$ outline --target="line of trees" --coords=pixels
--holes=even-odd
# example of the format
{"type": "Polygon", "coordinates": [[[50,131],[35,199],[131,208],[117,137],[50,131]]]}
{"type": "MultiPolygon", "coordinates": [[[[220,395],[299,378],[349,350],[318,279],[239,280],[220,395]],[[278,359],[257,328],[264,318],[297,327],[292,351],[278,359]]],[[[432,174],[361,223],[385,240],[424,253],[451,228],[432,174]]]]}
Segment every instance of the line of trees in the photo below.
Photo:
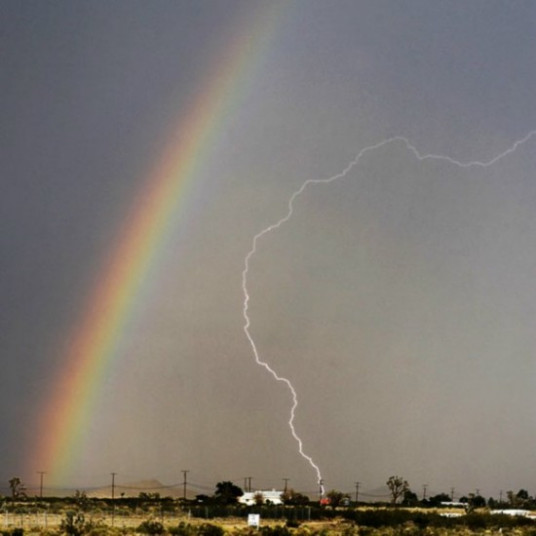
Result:
{"type": "MultiPolygon", "coordinates": [[[[412,491],[407,480],[397,475],[393,475],[386,480],[391,505],[433,507],[439,507],[443,503],[452,503],[454,497],[444,492],[425,498],[419,499],[416,493],[412,491]]],[[[498,508],[536,509],[536,497],[531,497],[526,490],[521,489],[516,493],[509,490],[506,494],[506,500],[490,498],[487,500],[478,493],[470,493],[466,496],[461,497],[458,502],[466,505],[468,511],[483,507],[498,508]]],[[[217,484],[213,496],[201,495],[196,496],[196,502],[211,504],[230,505],[238,502],[238,498],[243,494],[242,489],[228,480],[217,484]]],[[[349,494],[334,489],[327,492],[325,497],[320,504],[336,507],[350,506],[351,498],[349,494]]],[[[312,503],[309,497],[292,489],[288,489],[280,495],[284,505],[291,506],[302,506],[312,503]]],[[[256,504],[260,505],[264,503],[262,493],[256,497],[256,504]]]]}
{"type": "MultiPolygon", "coordinates": [[[[386,481],[390,505],[433,507],[439,507],[443,503],[449,503],[453,501],[453,495],[444,492],[428,497],[419,498],[416,493],[412,491],[407,480],[400,476],[394,474],[386,481]]],[[[492,497],[487,500],[477,492],[459,498],[458,502],[466,505],[467,510],[485,507],[536,510],[536,496],[531,496],[526,489],[520,489],[516,494],[513,490],[507,491],[503,500],[502,494],[498,500],[492,497]]],[[[212,505],[232,505],[237,503],[239,498],[245,492],[231,481],[221,481],[216,484],[213,495],[200,494],[196,496],[195,502],[199,504],[212,505]]],[[[321,505],[335,507],[349,506],[352,502],[350,494],[333,489],[326,493],[325,497],[320,501],[321,505]]],[[[304,506],[313,503],[308,496],[289,488],[281,494],[281,500],[284,506],[304,506]]],[[[18,477],[13,477],[8,481],[12,500],[20,501],[28,498],[26,488],[22,480],[18,477]]],[[[140,492],[137,500],[146,502],[153,501],[172,500],[171,496],[163,498],[157,493],[140,492]]],[[[85,493],[77,490],[74,497],[78,502],[88,502],[85,493]]],[[[255,504],[260,505],[265,504],[264,496],[260,493],[255,497],[255,504]]]]}
{"type": "MultiPolygon", "coordinates": [[[[487,500],[477,492],[466,495],[459,498],[458,502],[466,505],[468,510],[473,510],[476,508],[482,508],[487,506],[491,508],[501,508],[524,509],[531,510],[536,509],[536,498],[529,495],[528,491],[524,489],[520,489],[517,493],[509,490],[506,494],[506,500],[502,500],[502,495],[498,500],[492,497],[487,500]]],[[[414,506],[437,507],[444,503],[452,503],[453,496],[443,492],[427,498],[419,499],[416,493],[411,490],[407,481],[401,477],[397,476],[391,476],[386,483],[389,490],[392,505],[400,504],[404,506],[414,506]]]]}

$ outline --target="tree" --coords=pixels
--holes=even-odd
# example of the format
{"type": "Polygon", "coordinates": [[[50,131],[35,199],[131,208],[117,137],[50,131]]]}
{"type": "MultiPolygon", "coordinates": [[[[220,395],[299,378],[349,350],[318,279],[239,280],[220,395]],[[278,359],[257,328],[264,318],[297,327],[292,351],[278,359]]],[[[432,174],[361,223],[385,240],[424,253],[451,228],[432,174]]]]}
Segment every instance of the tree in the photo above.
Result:
{"type": "Polygon", "coordinates": [[[218,503],[229,504],[236,503],[238,499],[243,493],[242,489],[230,481],[223,481],[218,483],[217,482],[215,493],[214,495],[218,503]]]}
{"type": "Polygon", "coordinates": [[[491,497],[489,498],[488,499],[487,504],[488,508],[493,509],[497,509],[501,507],[501,504],[495,498],[491,497]]]}
{"type": "Polygon", "coordinates": [[[429,498],[428,502],[429,506],[436,507],[441,506],[439,505],[443,502],[451,502],[451,497],[446,493],[440,493],[438,494],[433,496],[429,498]]]}
{"type": "Polygon", "coordinates": [[[512,490],[508,490],[506,496],[507,494],[507,500],[509,504],[510,507],[515,507],[517,506],[516,502],[516,498],[513,491],[512,490]]]}
{"type": "Polygon", "coordinates": [[[348,495],[340,491],[334,490],[334,489],[330,491],[326,494],[326,495],[329,500],[330,505],[334,507],[340,506],[344,501],[344,499],[348,498],[348,495]]]}
{"type": "Polygon", "coordinates": [[[19,499],[26,498],[26,489],[22,481],[19,477],[14,477],[9,480],[9,485],[11,490],[12,498],[19,499]]]}
{"type": "Polygon", "coordinates": [[[523,489],[521,489],[517,492],[516,497],[522,501],[525,501],[530,499],[529,493],[525,490],[523,489]]]}
{"type": "Polygon", "coordinates": [[[281,494],[281,498],[282,502],[286,505],[305,505],[309,502],[309,498],[305,495],[295,491],[291,488],[281,494]]]}
{"type": "Polygon", "coordinates": [[[409,490],[409,486],[408,482],[401,477],[397,476],[391,476],[386,483],[389,489],[392,505],[396,504],[399,498],[404,495],[405,492],[409,490]]]}
{"type": "Polygon", "coordinates": [[[475,508],[482,508],[486,506],[486,501],[484,497],[480,495],[475,495],[472,499],[472,503],[475,508]]]}
{"type": "Polygon", "coordinates": [[[402,505],[405,506],[416,506],[419,502],[418,495],[409,489],[404,492],[403,496],[402,505]]]}
{"type": "Polygon", "coordinates": [[[517,493],[515,497],[516,503],[518,507],[525,508],[530,508],[532,505],[532,500],[528,492],[524,489],[520,489],[517,493]]]}
{"type": "Polygon", "coordinates": [[[263,504],[264,502],[264,497],[263,493],[259,491],[254,494],[253,499],[255,503],[255,505],[259,506],[263,504]]]}
{"type": "Polygon", "coordinates": [[[145,501],[159,501],[161,497],[160,498],[160,493],[156,492],[157,493],[144,492],[140,492],[138,496],[139,499],[145,501]]]}
{"type": "Polygon", "coordinates": [[[80,509],[85,511],[89,508],[90,502],[85,491],[76,490],[74,496],[77,505],[80,509]]]}
{"type": "Polygon", "coordinates": [[[467,506],[467,511],[470,512],[477,508],[482,508],[486,506],[486,502],[485,498],[480,495],[472,494],[472,492],[469,496],[467,506]]]}
{"type": "Polygon", "coordinates": [[[136,531],[143,534],[156,535],[162,535],[165,531],[164,527],[162,523],[155,520],[146,520],[139,525],[136,531]]]}
{"type": "Polygon", "coordinates": [[[60,528],[62,532],[69,536],[81,536],[87,532],[92,528],[91,524],[86,522],[85,519],[84,514],[80,512],[77,513],[73,511],[67,511],[65,517],[61,521],[60,528]]]}
{"type": "Polygon", "coordinates": [[[533,501],[530,496],[528,492],[524,489],[520,489],[516,494],[511,490],[507,491],[506,495],[509,506],[513,508],[531,508],[533,505],[533,501]]]}

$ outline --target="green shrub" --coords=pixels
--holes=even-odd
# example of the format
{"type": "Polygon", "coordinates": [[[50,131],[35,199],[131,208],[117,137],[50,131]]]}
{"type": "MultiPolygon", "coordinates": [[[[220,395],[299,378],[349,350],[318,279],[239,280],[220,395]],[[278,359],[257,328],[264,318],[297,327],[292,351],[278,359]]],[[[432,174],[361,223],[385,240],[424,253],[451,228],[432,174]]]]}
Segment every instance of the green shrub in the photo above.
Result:
{"type": "Polygon", "coordinates": [[[358,527],[354,524],[345,524],[342,528],[342,536],[358,536],[362,534],[358,527]]]}
{"type": "Polygon", "coordinates": [[[204,523],[198,527],[197,532],[197,536],[224,536],[224,530],[221,526],[208,523],[204,523]]]}
{"type": "Polygon", "coordinates": [[[85,536],[112,536],[116,534],[121,534],[124,530],[115,527],[111,527],[103,522],[99,522],[92,525],[88,527],[88,531],[85,536]]]}
{"type": "Polygon", "coordinates": [[[23,536],[24,532],[24,529],[20,527],[16,527],[16,528],[4,530],[0,531],[1,536],[23,536]]]}
{"type": "Polygon", "coordinates": [[[61,531],[69,536],[80,536],[88,532],[92,528],[92,524],[85,521],[85,515],[81,512],[67,511],[64,518],[61,520],[60,527],[61,531]]]}
{"type": "Polygon", "coordinates": [[[157,521],[153,520],[147,520],[138,525],[137,531],[141,533],[146,534],[154,535],[163,534],[165,531],[163,524],[157,521]]]}
{"type": "Polygon", "coordinates": [[[289,536],[290,534],[289,527],[280,525],[276,525],[271,527],[269,526],[264,526],[260,528],[260,533],[261,531],[262,536],[289,536]]]}
{"type": "Polygon", "coordinates": [[[195,527],[188,523],[181,521],[178,526],[169,528],[169,533],[174,536],[195,536],[197,532],[195,527]]]}

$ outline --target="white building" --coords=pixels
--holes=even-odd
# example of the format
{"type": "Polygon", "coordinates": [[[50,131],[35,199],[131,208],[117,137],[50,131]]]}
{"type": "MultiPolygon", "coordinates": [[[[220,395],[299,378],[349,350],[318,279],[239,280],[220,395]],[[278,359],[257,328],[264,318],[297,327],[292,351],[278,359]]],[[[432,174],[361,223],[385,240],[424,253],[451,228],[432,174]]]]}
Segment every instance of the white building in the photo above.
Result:
{"type": "Polygon", "coordinates": [[[250,506],[256,504],[256,496],[262,495],[264,504],[270,504],[279,505],[283,504],[281,497],[282,491],[278,491],[274,489],[272,490],[260,490],[252,492],[246,492],[238,498],[238,502],[250,506]]]}
{"type": "Polygon", "coordinates": [[[535,513],[532,511],[527,510],[523,509],[501,509],[499,510],[491,510],[490,514],[500,514],[514,516],[520,516],[535,519],[535,513]]]}

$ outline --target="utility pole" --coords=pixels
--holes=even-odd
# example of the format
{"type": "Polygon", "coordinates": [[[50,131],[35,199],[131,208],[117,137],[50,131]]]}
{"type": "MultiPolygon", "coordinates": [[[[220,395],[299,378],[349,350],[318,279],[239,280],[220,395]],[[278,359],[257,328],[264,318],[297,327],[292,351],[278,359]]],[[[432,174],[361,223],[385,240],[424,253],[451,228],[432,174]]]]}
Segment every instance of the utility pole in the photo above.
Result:
{"type": "Polygon", "coordinates": [[[423,499],[421,500],[425,501],[426,499],[427,484],[424,484],[423,487],[423,499]]]}
{"type": "Polygon", "coordinates": [[[454,501],[454,496],[455,488],[453,487],[451,487],[451,501],[454,501]]]}
{"type": "Polygon", "coordinates": [[[248,478],[248,492],[251,492],[252,488],[251,486],[252,478],[250,475],[248,478]]]}
{"type": "Polygon", "coordinates": [[[288,490],[288,481],[291,479],[287,478],[283,478],[284,484],[284,492],[285,494],[288,490]]]}
{"type": "Polygon", "coordinates": [[[503,492],[504,491],[500,490],[499,497],[499,502],[501,506],[502,504],[502,498],[503,492]]]}
{"type": "Polygon", "coordinates": [[[355,482],[355,499],[356,505],[358,502],[359,494],[359,490],[360,482],[355,482]]]}
{"type": "Polygon", "coordinates": [[[39,495],[41,499],[43,496],[43,482],[44,474],[46,474],[46,472],[44,471],[40,471],[36,472],[40,475],[40,493],[39,495]]]}
{"type": "Polygon", "coordinates": [[[187,473],[190,471],[188,470],[182,470],[183,476],[183,497],[184,501],[186,499],[187,481],[187,473]]]}
{"type": "Polygon", "coordinates": [[[319,482],[319,498],[322,499],[323,495],[323,479],[320,479],[319,482]]]}
{"type": "Polygon", "coordinates": [[[114,502],[115,496],[115,477],[117,473],[113,472],[111,473],[112,479],[112,485],[111,489],[112,499],[112,527],[114,526],[115,514],[115,500],[114,502]]]}

